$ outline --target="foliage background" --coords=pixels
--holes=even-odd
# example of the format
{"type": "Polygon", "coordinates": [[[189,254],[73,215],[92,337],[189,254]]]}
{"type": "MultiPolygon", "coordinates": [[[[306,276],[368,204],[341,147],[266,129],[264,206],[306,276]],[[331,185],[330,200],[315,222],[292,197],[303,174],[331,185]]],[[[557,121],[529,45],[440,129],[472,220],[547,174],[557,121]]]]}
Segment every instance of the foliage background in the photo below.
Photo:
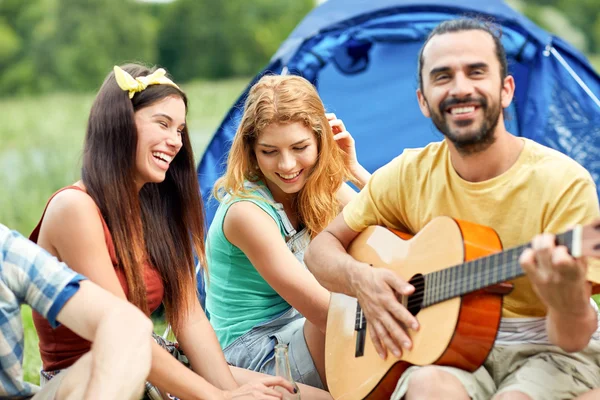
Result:
{"type": "Polygon", "coordinates": [[[1,0],[0,5],[0,95],[31,94],[58,90],[83,91],[96,89],[114,64],[142,60],[146,63],[164,66],[180,81],[252,75],[266,64],[281,42],[314,5],[314,0],[254,0],[250,1],[176,0],[164,5],[130,0],[1,0]]]}
{"type": "MultiPolygon", "coordinates": [[[[0,96],[6,96],[56,91],[87,91],[96,89],[112,65],[132,61],[137,61],[164,66],[180,81],[250,76],[260,70],[293,28],[315,4],[315,0],[261,0],[239,1],[199,0],[174,0],[165,4],[131,0],[0,0],[0,96]]],[[[595,60],[600,51],[600,2],[596,0],[508,0],[510,4],[546,29],[562,37],[595,60]]]]}

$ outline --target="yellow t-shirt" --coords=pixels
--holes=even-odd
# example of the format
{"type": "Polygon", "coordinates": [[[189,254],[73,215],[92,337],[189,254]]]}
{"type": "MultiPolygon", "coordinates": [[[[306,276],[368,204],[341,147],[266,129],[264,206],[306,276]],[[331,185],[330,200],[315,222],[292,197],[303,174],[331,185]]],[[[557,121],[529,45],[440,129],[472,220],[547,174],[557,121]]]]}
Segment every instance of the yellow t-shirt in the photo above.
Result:
{"type": "MultiPolygon", "coordinates": [[[[575,161],[559,152],[523,138],[525,143],[521,153],[514,165],[501,175],[483,182],[467,182],[458,175],[451,164],[450,155],[445,141],[432,143],[421,149],[409,149],[374,173],[367,185],[343,210],[344,219],[352,230],[359,232],[371,225],[379,225],[402,230],[415,234],[436,216],[447,216],[491,227],[497,232],[505,249],[528,243],[536,234],[544,232],[559,233],[568,230],[572,225],[587,223],[600,216],[600,210],[595,184],[589,173],[575,161]]],[[[525,317],[544,316],[547,311],[534,293],[526,276],[513,280],[514,290],[504,300],[503,317],[525,317]]],[[[597,266],[590,265],[590,280],[598,282],[597,266]]]]}

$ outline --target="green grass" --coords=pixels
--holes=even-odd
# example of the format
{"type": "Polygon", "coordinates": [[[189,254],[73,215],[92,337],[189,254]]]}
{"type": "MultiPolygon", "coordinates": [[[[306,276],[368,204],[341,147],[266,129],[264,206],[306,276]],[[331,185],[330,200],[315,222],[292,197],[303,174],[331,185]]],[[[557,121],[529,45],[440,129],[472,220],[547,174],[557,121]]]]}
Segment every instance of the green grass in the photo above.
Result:
{"type": "Polygon", "coordinates": [[[24,354],[24,376],[26,381],[39,384],[39,375],[41,364],[38,345],[39,341],[32,319],[32,309],[28,306],[23,306],[21,310],[22,319],[23,319],[25,345],[24,354]]]}
{"type": "MultiPolygon", "coordinates": [[[[0,125],[0,180],[3,194],[0,198],[0,223],[17,230],[27,236],[38,222],[47,200],[54,191],[79,179],[83,142],[88,115],[95,93],[83,94],[60,93],[35,97],[0,99],[3,121],[0,125]]],[[[214,82],[193,82],[182,85],[189,98],[188,123],[193,150],[198,161],[212,134],[228,110],[250,80],[240,78],[214,82]]],[[[30,307],[23,307],[22,311],[25,333],[25,354],[24,358],[25,380],[38,384],[41,366],[38,347],[38,340],[33,324],[30,307]]],[[[155,322],[155,331],[162,334],[166,326],[163,319],[157,318],[155,322]]]]}

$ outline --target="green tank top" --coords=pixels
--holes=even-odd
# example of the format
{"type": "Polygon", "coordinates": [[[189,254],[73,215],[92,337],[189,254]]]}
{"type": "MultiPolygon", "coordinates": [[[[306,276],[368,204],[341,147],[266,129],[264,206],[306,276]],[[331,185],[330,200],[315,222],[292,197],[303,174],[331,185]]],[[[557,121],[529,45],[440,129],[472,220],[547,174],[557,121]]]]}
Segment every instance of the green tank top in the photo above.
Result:
{"type": "MultiPolygon", "coordinates": [[[[238,201],[247,201],[255,204],[272,217],[279,227],[282,237],[286,238],[286,227],[278,212],[281,205],[273,202],[271,194],[265,185],[260,183],[249,185],[254,189],[252,193],[259,198],[233,198],[226,196],[218,207],[208,232],[206,246],[208,273],[206,292],[206,308],[210,316],[210,320],[222,348],[225,348],[235,340],[258,324],[265,322],[288,310],[291,306],[263,279],[247,257],[241,250],[229,242],[225,236],[223,229],[224,218],[230,206],[238,201]]],[[[258,235],[261,227],[256,227],[258,235]]]]}

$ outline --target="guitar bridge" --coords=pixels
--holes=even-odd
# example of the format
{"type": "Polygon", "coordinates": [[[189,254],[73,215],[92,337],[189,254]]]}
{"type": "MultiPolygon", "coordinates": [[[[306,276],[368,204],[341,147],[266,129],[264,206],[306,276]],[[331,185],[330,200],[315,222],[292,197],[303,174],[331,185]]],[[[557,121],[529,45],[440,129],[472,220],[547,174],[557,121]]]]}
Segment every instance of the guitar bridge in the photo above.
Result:
{"type": "Polygon", "coordinates": [[[356,340],[355,353],[355,357],[360,357],[364,355],[364,351],[366,336],[366,330],[367,322],[359,303],[357,302],[356,318],[355,323],[355,329],[357,333],[356,340]]]}

